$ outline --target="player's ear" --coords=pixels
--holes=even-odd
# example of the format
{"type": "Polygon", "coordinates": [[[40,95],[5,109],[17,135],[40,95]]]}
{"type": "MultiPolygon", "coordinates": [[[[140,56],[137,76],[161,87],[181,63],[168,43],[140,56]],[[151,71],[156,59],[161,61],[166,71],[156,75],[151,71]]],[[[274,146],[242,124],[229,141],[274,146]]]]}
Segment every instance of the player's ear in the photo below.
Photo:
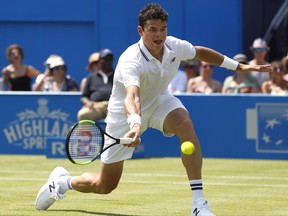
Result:
{"type": "Polygon", "coordinates": [[[138,26],[137,29],[139,35],[142,36],[143,34],[143,30],[141,26],[138,26]]]}

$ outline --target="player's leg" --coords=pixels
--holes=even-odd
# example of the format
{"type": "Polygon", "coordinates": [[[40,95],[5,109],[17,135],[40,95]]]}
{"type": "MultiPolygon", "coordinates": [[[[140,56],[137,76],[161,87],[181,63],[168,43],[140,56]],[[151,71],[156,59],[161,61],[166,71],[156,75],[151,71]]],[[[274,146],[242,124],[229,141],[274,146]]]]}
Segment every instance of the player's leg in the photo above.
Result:
{"type": "Polygon", "coordinates": [[[196,179],[201,179],[202,177],[201,173],[202,167],[202,156],[200,144],[194,129],[194,126],[191,120],[187,111],[182,108],[178,108],[170,112],[165,119],[163,129],[165,134],[175,134],[179,139],[181,144],[185,141],[191,141],[195,147],[195,152],[191,155],[186,155],[181,152],[181,156],[183,164],[186,170],[187,175],[189,180],[196,179]]]}
{"type": "MultiPolygon", "coordinates": [[[[70,176],[69,172],[62,167],[58,167],[53,170],[48,180],[42,187],[39,192],[37,196],[35,205],[36,209],[41,210],[45,210],[49,208],[56,200],[63,197],[64,193],[70,189],[73,189],[80,192],[89,193],[89,192],[94,193],[105,194],[109,193],[116,188],[118,184],[122,174],[124,162],[123,161],[132,157],[133,152],[135,148],[128,148],[121,145],[115,145],[104,152],[101,156],[101,166],[99,174],[91,173],[85,173],[80,176],[72,177],[70,176]]],[[[117,137],[121,137],[125,135],[129,131],[129,127],[126,121],[123,121],[123,124],[112,124],[111,127],[108,123],[106,129],[107,133],[113,136],[117,137]]],[[[111,138],[107,137],[105,140],[105,145],[109,145],[114,142],[111,138]]]]}
{"type": "Polygon", "coordinates": [[[80,176],[74,177],[71,180],[71,185],[74,190],[81,192],[87,193],[91,193],[107,194],[111,192],[117,187],[122,174],[124,161],[120,161],[120,162],[113,163],[111,164],[107,164],[101,163],[101,169],[99,174],[95,173],[85,173],[80,176]]]}
{"type": "Polygon", "coordinates": [[[191,141],[195,146],[195,152],[191,155],[181,155],[182,161],[187,173],[193,196],[192,209],[191,215],[196,216],[214,216],[214,214],[210,212],[209,207],[207,201],[203,198],[202,175],[202,157],[201,148],[197,136],[195,132],[193,123],[189,116],[189,114],[179,99],[172,96],[167,95],[163,95],[159,100],[159,105],[157,109],[154,113],[152,118],[150,121],[151,125],[150,126],[159,130],[163,132],[166,136],[173,135],[177,135],[181,143],[185,141],[191,141]]]}
{"type": "MultiPolygon", "coordinates": [[[[75,190],[81,192],[87,193],[91,192],[94,193],[105,194],[109,193],[117,187],[121,177],[124,165],[124,161],[131,158],[134,150],[134,148],[130,148],[119,145],[115,145],[104,152],[101,156],[101,166],[99,174],[93,173],[85,173],[80,176],[71,178],[71,187],[75,190]]],[[[114,137],[123,137],[130,129],[127,123],[125,114],[110,113],[106,120],[107,123],[106,130],[107,133],[114,137]]],[[[112,144],[114,140],[106,136],[105,142],[105,146],[112,144]]]]}
{"type": "Polygon", "coordinates": [[[72,177],[70,176],[69,172],[62,167],[58,167],[54,169],[50,175],[48,180],[42,187],[39,192],[36,199],[35,205],[36,209],[41,210],[46,210],[57,200],[64,197],[64,193],[69,190],[73,189],[80,192],[87,193],[91,193],[108,194],[117,187],[122,174],[123,167],[124,161],[120,161],[115,163],[107,164],[101,163],[101,168],[99,174],[93,173],[85,173],[80,176],[72,177]]]}
{"type": "Polygon", "coordinates": [[[165,133],[178,135],[181,144],[185,141],[190,141],[194,144],[195,148],[194,153],[190,155],[186,155],[181,152],[182,162],[186,170],[193,196],[191,216],[214,216],[214,214],[210,212],[210,209],[207,202],[204,198],[203,194],[202,177],[202,157],[201,148],[194,127],[193,123],[189,116],[188,112],[182,108],[178,108],[170,112],[165,119],[163,129],[165,133]]]}

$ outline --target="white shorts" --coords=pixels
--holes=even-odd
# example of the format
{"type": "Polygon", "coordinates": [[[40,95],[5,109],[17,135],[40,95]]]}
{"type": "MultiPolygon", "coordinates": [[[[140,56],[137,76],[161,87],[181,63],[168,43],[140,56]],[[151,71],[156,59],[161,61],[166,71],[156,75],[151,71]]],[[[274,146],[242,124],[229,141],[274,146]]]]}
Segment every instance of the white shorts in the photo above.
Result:
{"type": "MultiPolygon", "coordinates": [[[[141,117],[141,134],[149,128],[153,128],[163,132],[162,133],[166,136],[173,136],[173,134],[165,134],[163,131],[163,127],[164,121],[169,113],[177,108],[181,108],[186,109],[180,100],[174,96],[170,94],[162,94],[157,101],[153,106],[146,110],[142,110],[141,117]]],[[[106,132],[116,138],[124,136],[129,130],[129,128],[126,115],[123,113],[113,113],[109,112],[106,121],[106,132]]],[[[122,145],[115,145],[104,152],[101,156],[101,161],[107,164],[129,159],[132,157],[135,148],[129,148],[122,145]]],[[[114,142],[114,140],[106,137],[105,146],[107,146],[114,142]]]]}

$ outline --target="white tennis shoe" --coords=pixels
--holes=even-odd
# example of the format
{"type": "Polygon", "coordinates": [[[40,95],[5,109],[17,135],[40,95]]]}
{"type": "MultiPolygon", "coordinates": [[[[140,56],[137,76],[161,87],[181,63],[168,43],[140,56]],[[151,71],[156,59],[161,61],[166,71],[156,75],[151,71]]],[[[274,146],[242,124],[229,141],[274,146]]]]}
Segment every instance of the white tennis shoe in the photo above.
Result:
{"type": "Polygon", "coordinates": [[[199,199],[197,199],[194,203],[193,201],[192,207],[192,211],[191,216],[217,216],[211,212],[210,211],[210,206],[209,206],[207,201],[205,199],[201,198],[199,199]]]}
{"type": "Polygon", "coordinates": [[[69,172],[62,167],[56,167],[51,173],[48,180],[42,187],[38,193],[35,204],[35,208],[38,210],[46,210],[57,200],[61,198],[64,198],[64,194],[59,193],[59,189],[60,187],[58,183],[58,178],[62,176],[70,175],[69,172]]]}

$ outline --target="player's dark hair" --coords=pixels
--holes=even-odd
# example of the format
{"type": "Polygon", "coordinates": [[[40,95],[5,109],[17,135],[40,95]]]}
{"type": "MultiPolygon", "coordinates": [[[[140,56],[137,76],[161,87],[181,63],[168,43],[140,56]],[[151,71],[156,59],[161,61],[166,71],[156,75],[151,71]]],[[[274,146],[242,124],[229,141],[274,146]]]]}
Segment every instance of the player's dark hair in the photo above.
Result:
{"type": "Polygon", "coordinates": [[[144,28],[145,25],[148,20],[154,20],[152,19],[159,20],[159,19],[165,22],[169,21],[168,20],[168,14],[159,4],[155,3],[150,3],[141,10],[138,17],[138,25],[144,28]]]}

